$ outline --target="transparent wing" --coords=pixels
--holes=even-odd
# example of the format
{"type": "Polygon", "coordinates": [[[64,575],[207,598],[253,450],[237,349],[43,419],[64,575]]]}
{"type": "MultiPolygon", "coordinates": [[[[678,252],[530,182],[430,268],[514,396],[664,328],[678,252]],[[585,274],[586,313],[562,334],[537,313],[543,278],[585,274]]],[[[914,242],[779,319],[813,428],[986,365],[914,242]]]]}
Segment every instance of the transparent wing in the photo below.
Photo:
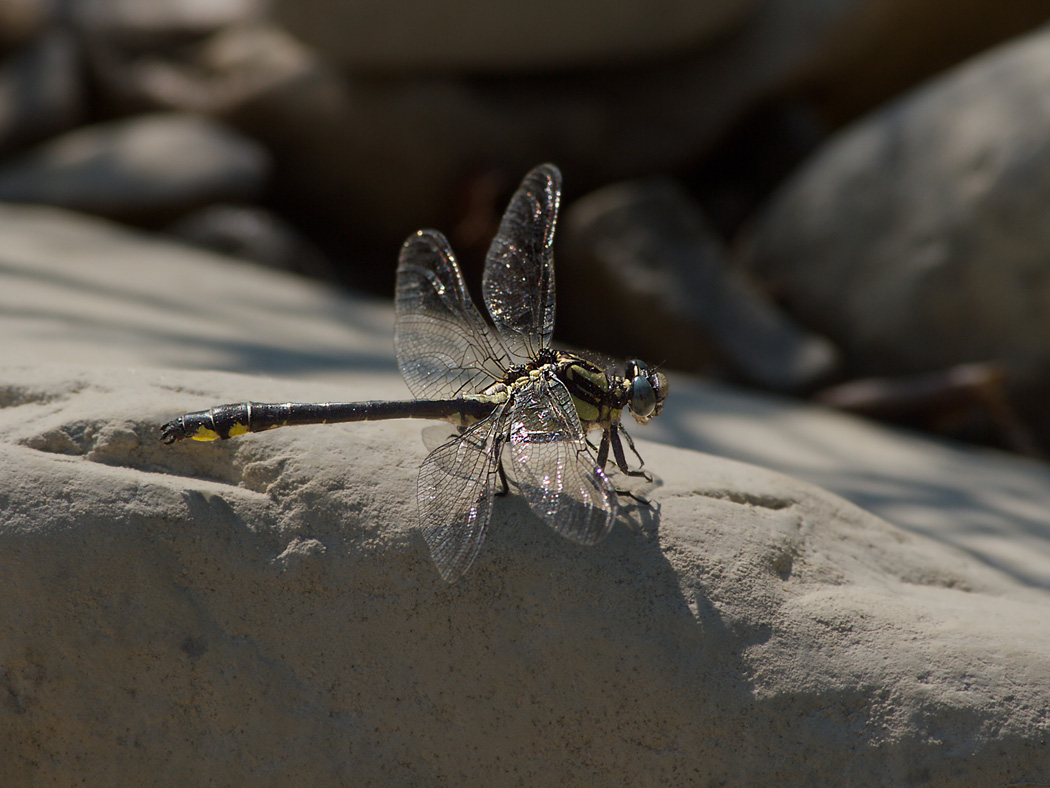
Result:
{"type": "Polygon", "coordinates": [[[555,286],[553,262],[553,239],[561,192],[561,173],[555,165],[545,164],[534,168],[525,178],[511,200],[487,255],[483,279],[483,297],[490,315],[505,345],[520,358],[534,358],[540,349],[549,345],[555,319],[555,286]]]}
{"type": "Polygon", "coordinates": [[[601,541],[611,530],[618,508],[616,490],[601,468],[587,443],[570,395],[563,384],[555,378],[541,377],[514,393],[509,418],[509,439],[516,477],[529,504],[559,534],[578,543],[588,545],[601,541]]]}
{"type": "Polygon", "coordinates": [[[421,529],[439,573],[446,582],[453,582],[469,570],[479,553],[491,516],[493,498],[496,487],[499,446],[495,437],[500,418],[498,413],[446,442],[429,454],[421,465],[418,480],[418,500],[421,529]]]}
{"type": "Polygon", "coordinates": [[[452,425],[447,423],[437,423],[423,428],[421,432],[423,443],[428,451],[434,451],[448,441],[460,435],[460,431],[452,425]]]}
{"type": "Polygon", "coordinates": [[[480,391],[503,376],[505,370],[511,363],[509,353],[481,316],[469,295],[454,256],[444,236],[434,230],[421,230],[404,243],[400,254],[395,297],[396,323],[394,341],[400,372],[413,394],[418,398],[437,399],[451,398],[480,391]]]}

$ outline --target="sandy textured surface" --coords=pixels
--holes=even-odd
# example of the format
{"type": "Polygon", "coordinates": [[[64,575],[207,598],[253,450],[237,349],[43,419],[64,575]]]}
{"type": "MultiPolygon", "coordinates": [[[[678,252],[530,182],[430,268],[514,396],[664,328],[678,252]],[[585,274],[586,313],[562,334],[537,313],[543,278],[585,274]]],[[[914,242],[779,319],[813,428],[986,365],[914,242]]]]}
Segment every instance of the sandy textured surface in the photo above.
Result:
{"type": "Polygon", "coordinates": [[[223,401],[403,396],[392,359],[390,309],[53,212],[2,208],[0,270],[0,614],[6,623],[0,634],[0,784],[496,785],[510,783],[578,785],[897,785],[1026,784],[1050,775],[1050,548],[1050,474],[1041,466],[889,433],[846,418],[677,380],[660,422],[635,432],[648,465],[661,477],[656,510],[629,508],[607,542],[582,549],[554,535],[513,495],[497,503],[490,537],[473,572],[453,587],[439,581],[415,526],[414,479],[425,452],[416,422],[300,428],[216,444],[160,445],[158,424],[179,413],[223,401]],[[695,451],[710,447],[813,479],[883,515],[883,519],[804,481],[695,451]]]}

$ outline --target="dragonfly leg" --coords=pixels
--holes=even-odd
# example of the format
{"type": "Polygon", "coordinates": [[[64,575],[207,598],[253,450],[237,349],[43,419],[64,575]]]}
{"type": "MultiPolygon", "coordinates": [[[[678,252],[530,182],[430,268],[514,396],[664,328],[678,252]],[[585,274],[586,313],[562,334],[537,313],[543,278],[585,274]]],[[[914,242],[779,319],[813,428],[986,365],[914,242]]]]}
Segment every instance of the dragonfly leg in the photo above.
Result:
{"type": "Polygon", "coordinates": [[[608,461],[610,442],[609,440],[610,430],[604,431],[600,445],[597,450],[597,466],[604,471],[606,465],[608,461]]]}
{"type": "MultiPolygon", "coordinates": [[[[620,431],[615,424],[610,429],[608,434],[616,463],[619,468],[625,475],[635,477],[641,477],[649,482],[653,481],[652,475],[645,471],[641,470],[633,471],[629,469],[620,439],[620,431]]],[[[638,457],[638,454],[631,439],[627,433],[623,430],[622,434],[627,439],[628,444],[638,457]]],[[[639,455],[639,461],[644,463],[639,455]]]]}
{"type": "Polygon", "coordinates": [[[620,427],[617,433],[625,439],[629,447],[639,461],[639,468],[644,467],[644,460],[639,453],[636,448],[632,438],[626,430],[620,427]]]}
{"type": "Polygon", "coordinates": [[[509,492],[509,487],[502,459],[500,459],[497,468],[501,485],[501,489],[493,494],[495,495],[500,496],[506,496],[509,492]]]}
{"type": "MultiPolygon", "coordinates": [[[[615,424],[604,433],[599,451],[599,467],[603,468],[608,458],[609,449],[611,445],[617,467],[626,475],[635,477],[640,476],[651,482],[653,476],[643,471],[632,471],[628,468],[625,456],[619,437],[619,431],[615,424]]],[[[652,506],[652,501],[629,490],[616,488],[615,491],[617,495],[627,497],[646,506],[652,506]]],[[[626,432],[622,432],[633,450],[634,446],[626,432]]]]}
{"type": "Polygon", "coordinates": [[[506,496],[509,492],[509,486],[502,459],[502,445],[504,441],[501,438],[496,440],[495,454],[498,458],[497,465],[497,470],[501,485],[501,489],[493,494],[497,496],[506,496]]]}

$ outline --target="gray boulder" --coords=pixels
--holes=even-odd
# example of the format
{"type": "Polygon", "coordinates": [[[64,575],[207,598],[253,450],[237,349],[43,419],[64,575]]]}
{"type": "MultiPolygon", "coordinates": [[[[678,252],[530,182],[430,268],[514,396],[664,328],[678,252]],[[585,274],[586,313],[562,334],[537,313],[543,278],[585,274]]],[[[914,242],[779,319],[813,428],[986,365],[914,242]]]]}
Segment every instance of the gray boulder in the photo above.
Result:
{"type": "Polygon", "coordinates": [[[798,318],[833,339],[846,351],[851,367],[864,375],[931,370],[964,362],[999,358],[1029,372],[1050,358],[1050,310],[1043,308],[1050,296],[1050,225],[1044,219],[1050,196],[1050,139],[1042,132],[1050,121],[1050,32],[1044,30],[963,66],[841,133],[777,193],[740,254],[766,280],[798,318]]]}
{"type": "Polygon", "coordinates": [[[122,219],[168,218],[215,200],[247,199],[259,194],[269,174],[270,157],[262,147],[218,122],[186,114],[160,113],[85,127],[68,132],[0,165],[0,200],[54,205],[122,219]]]}

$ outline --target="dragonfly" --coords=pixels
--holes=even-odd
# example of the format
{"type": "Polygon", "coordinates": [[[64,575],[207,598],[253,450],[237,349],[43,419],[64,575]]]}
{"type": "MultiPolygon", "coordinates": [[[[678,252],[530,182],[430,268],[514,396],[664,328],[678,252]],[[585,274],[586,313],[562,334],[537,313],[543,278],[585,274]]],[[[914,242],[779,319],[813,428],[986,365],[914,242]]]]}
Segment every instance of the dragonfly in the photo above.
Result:
{"type": "Polygon", "coordinates": [[[162,427],[161,439],[168,445],[182,439],[209,441],[285,426],[405,418],[433,419],[450,423],[455,429],[422,460],[417,482],[419,525],[439,574],[448,583],[460,579],[475,563],[490,524],[495,496],[510,492],[503,460],[508,459],[515,483],[532,510],[560,535],[582,545],[595,545],[608,535],[620,510],[620,497],[641,498],[616,486],[607,471],[610,461],[623,475],[653,480],[620,420],[625,409],[642,425],[660,414],[668,390],[667,376],[635,359],[626,363],[623,376],[581,355],[551,347],[555,313],[553,241],[561,194],[561,173],[554,164],[542,164],[528,173],[511,199],[486,256],[481,290],[491,323],[476,308],[448,240],[436,230],[421,230],[409,237],[401,249],[396,281],[394,342],[399,370],[415,399],[359,402],[281,403],[248,402],[227,404],[180,416],[162,427]],[[628,467],[624,442],[639,460],[638,470],[628,467]],[[597,446],[587,435],[601,430],[597,446]]]}

